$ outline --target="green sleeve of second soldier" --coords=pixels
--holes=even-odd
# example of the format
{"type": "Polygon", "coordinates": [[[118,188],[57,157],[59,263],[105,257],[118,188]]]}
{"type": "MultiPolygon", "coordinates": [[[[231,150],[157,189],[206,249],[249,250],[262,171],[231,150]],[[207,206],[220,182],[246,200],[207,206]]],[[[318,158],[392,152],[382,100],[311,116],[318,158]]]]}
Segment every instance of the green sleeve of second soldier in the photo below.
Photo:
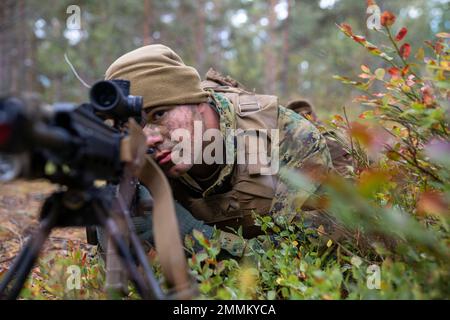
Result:
{"type": "MultiPolygon", "coordinates": [[[[177,202],[175,202],[175,207],[180,235],[184,241],[185,236],[192,234],[194,229],[200,231],[208,239],[212,239],[214,235],[215,231],[219,233],[219,239],[222,249],[234,256],[241,257],[247,248],[247,242],[238,236],[224,231],[216,231],[214,228],[201,221],[194,218],[191,213],[177,202]]],[[[147,249],[154,244],[154,233],[152,221],[152,213],[149,209],[138,216],[132,217],[134,228],[136,233],[147,249]]],[[[146,203],[152,202],[152,200],[150,193],[144,186],[140,185],[139,188],[139,201],[146,203]]],[[[99,242],[102,251],[106,251],[106,245],[107,241],[105,232],[103,228],[97,226],[97,235],[99,242]]],[[[196,251],[201,249],[200,245],[196,242],[194,249],[196,251]]]]}

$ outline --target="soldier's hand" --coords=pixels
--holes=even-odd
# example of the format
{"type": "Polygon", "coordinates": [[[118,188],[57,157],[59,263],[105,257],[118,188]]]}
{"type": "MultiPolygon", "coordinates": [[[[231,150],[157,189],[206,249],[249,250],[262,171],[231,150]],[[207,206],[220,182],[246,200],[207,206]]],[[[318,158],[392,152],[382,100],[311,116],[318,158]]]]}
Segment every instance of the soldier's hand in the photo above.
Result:
{"type": "MultiPolygon", "coordinates": [[[[199,230],[210,240],[213,235],[215,229],[207,225],[202,221],[198,220],[187,210],[177,202],[175,202],[175,209],[181,238],[184,239],[186,235],[191,234],[194,229],[199,230]]],[[[135,225],[137,234],[141,233],[145,238],[144,240],[154,243],[154,237],[152,220],[151,211],[144,211],[142,216],[133,218],[133,222],[135,225]]],[[[143,202],[144,206],[150,202],[151,196],[149,192],[142,184],[139,189],[139,202],[143,202]]]]}

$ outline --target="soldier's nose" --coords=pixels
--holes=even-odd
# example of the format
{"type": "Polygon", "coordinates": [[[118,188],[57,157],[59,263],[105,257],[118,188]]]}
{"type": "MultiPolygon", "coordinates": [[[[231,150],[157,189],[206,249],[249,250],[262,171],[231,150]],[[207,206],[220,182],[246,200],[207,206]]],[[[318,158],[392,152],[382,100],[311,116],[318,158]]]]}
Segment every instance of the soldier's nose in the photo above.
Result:
{"type": "Polygon", "coordinates": [[[147,146],[153,148],[162,143],[163,141],[163,139],[161,135],[148,135],[146,141],[147,146]]]}
{"type": "Polygon", "coordinates": [[[144,128],[144,133],[146,136],[146,143],[149,148],[153,148],[162,143],[163,142],[163,138],[161,134],[155,130],[152,130],[148,128],[144,128]]]}

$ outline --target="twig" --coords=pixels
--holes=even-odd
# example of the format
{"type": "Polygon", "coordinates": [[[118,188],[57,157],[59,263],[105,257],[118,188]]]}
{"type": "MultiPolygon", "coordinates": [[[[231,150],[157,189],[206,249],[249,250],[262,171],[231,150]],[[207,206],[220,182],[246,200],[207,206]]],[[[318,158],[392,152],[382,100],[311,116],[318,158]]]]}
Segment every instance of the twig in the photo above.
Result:
{"type": "Polygon", "coordinates": [[[64,58],[66,62],[69,66],[71,70],[74,74],[77,79],[87,88],[91,88],[91,86],[84,81],[79,75],[73,65],[70,61],[67,55],[67,53],[65,53],[64,56],[64,58]]]}
{"type": "Polygon", "coordinates": [[[352,136],[350,131],[351,131],[350,125],[349,122],[347,115],[345,106],[343,106],[344,117],[345,117],[348,133],[350,141],[351,151],[352,157],[352,165],[354,169],[356,169],[355,162],[355,157],[356,153],[354,149],[353,141],[352,136]]]}
{"type": "Polygon", "coordinates": [[[2,264],[9,261],[14,259],[15,258],[17,253],[12,256],[11,257],[0,260],[0,264],[2,264]]]}
{"type": "Polygon", "coordinates": [[[6,229],[15,235],[18,239],[20,243],[20,247],[24,246],[23,245],[23,240],[22,235],[13,229],[7,226],[4,226],[2,227],[6,229]]]}
{"type": "Polygon", "coordinates": [[[438,177],[434,174],[426,169],[422,167],[417,163],[417,164],[413,161],[409,159],[405,156],[399,152],[393,149],[392,147],[385,145],[386,149],[398,155],[399,156],[409,164],[414,167],[418,169],[424,173],[428,175],[438,182],[441,183],[443,183],[443,181],[438,177]]]}

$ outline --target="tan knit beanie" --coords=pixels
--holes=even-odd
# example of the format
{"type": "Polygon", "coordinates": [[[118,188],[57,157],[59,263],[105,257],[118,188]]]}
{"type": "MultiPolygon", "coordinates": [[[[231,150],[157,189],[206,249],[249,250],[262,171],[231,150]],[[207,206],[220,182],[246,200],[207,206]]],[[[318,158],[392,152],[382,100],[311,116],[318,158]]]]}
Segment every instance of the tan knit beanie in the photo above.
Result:
{"type": "Polygon", "coordinates": [[[132,95],[142,96],[144,101],[144,109],[162,106],[193,104],[198,104],[203,102],[207,102],[209,94],[200,87],[200,77],[197,71],[193,68],[185,65],[181,58],[172,50],[164,45],[157,44],[142,47],[128,53],[117,59],[107,70],[105,76],[105,80],[118,79],[130,80],[131,84],[130,91],[132,95]]]}

